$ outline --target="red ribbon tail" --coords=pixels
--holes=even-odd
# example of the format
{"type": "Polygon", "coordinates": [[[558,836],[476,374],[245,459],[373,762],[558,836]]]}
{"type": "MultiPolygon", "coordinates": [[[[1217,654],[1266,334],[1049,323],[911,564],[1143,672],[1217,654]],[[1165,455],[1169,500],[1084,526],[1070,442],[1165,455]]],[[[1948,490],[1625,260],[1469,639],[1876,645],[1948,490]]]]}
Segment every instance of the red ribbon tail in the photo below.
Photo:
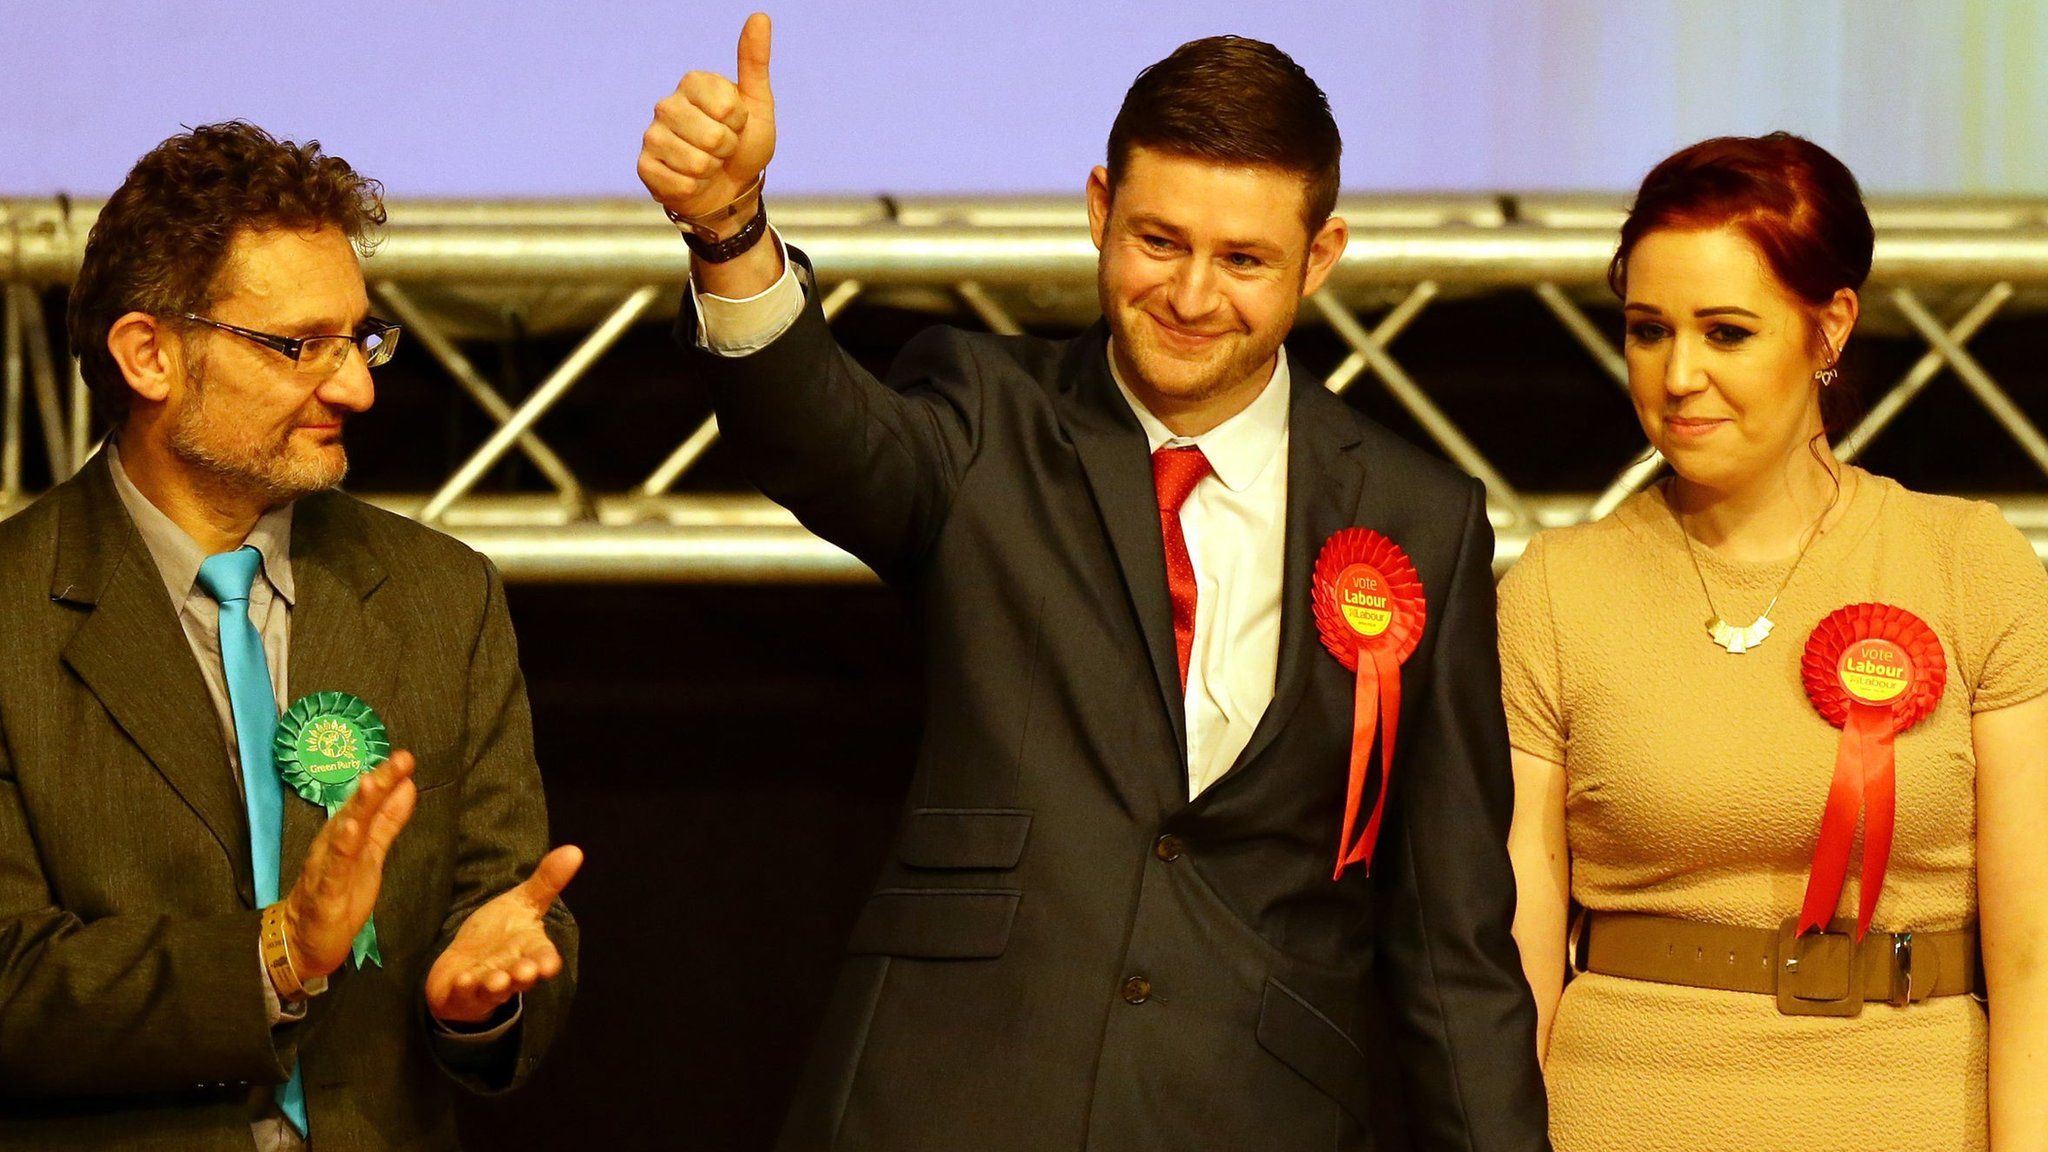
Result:
{"type": "Polygon", "coordinates": [[[1356,663],[1353,729],[1345,813],[1333,879],[1341,879],[1346,867],[1364,859],[1352,841],[1369,773],[1371,748],[1378,729],[1379,709],[1382,693],[1376,662],[1364,651],[1359,651],[1356,663]]]}
{"type": "Polygon", "coordinates": [[[1372,812],[1358,845],[1354,848],[1355,862],[1362,862],[1369,877],[1389,793],[1401,701],[1400,665],[1393,652],[1376,646],[1371,652],[1379,687],[1381,771],[1372,812]]]}
{"type": "Polygon", "coordinates": [[[1876,906],[1883,888],[1892,845],[1896,800],[1894,731],[1889,709],[1878,712],[1875,729],[1865,733],[1863,771],[1865,812],[1864,819],[1864,848],[1859,899],[1858,942],[1868,933],[1876,906]]]}
{"type": "Polygon", "coordinates": [[[1821,824],[1820,832],[1798,925],[1798,933],[1826,929],[1833,917],[1846,875],[1851,846],[1864,799],[1864,742],[1870,730],[1860,721],[1865,705],[1852,704],[1850,717],[1843,727],[1835,770],[1821,824]]]}

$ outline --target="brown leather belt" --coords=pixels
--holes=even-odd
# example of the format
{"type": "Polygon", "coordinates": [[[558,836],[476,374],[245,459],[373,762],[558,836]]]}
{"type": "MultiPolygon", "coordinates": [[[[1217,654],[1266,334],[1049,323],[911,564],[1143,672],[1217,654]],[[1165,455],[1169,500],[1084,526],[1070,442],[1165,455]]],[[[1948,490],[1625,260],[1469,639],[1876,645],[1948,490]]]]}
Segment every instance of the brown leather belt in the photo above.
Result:
{"type": "Polygon", "coordinates": [[[1933,997],[1982,992],[1976,929],[1920,933],[1871,933],[1859,944],[1854,941],[1854,920],[1835,920],[1827,931],[1798,936],[1796,914],[1774,930],[1638,914],[1587,913],[1571,934],[1573,970],[1701,988],[1775,995],[1780,1012],[1791,1015],[1852,1017],[1869,1001],[1903,1006],[1933,997]]]}

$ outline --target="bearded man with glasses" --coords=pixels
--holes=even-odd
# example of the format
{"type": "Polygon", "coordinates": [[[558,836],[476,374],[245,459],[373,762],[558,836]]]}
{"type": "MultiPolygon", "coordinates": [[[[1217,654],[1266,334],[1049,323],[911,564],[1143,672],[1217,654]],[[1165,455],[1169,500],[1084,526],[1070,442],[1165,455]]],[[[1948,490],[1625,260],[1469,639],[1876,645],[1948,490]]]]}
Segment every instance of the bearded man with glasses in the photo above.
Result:
{"type": "Polygon", "coordinates": [[[0,680],[0,1148],[455,1148],[450,1081],[483,1093],[509,1089],[532,1073],[573,992],[577,930],[557,897],[582,861],[574,846],[548,852],[545,808],[503,586],[490,562],[447,537],[333,491],[347,472],[343,425],[373,404],[372,369],[392,358],[400,329],[371,317],[357,253],[384,219],[380,188],[340,159],[237,122],[202,127],[167,140],[141,159],[96,220],[69,303],[70,341],[109,437],[81,471],[0,527],[0,623],[9,669],[0,680]]]}

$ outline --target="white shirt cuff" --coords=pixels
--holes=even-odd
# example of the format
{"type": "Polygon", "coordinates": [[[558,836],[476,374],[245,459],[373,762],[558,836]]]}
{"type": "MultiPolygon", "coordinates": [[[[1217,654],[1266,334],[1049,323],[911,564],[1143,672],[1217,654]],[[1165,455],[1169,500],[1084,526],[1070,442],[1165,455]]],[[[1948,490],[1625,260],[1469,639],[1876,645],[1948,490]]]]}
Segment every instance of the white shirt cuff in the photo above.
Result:
{"type": "Polygon", "coordinates": [[[756,295],[742,299],[733,299],[699,291],[693,275],[689,295],[697,314],[697,345],[720,356],[737,357],[748,355],[769,345],[792,327],[804,307],[804,295],[779,235],[771,225],[769,234],[782,256],[783,272],[774,284],[756,295]]]}

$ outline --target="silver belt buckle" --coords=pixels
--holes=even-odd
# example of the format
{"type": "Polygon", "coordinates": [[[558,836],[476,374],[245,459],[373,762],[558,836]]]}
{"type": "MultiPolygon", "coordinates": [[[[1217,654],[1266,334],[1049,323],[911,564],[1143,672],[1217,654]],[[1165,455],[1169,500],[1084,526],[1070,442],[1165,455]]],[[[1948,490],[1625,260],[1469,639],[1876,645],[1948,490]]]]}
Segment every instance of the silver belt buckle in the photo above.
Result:
{"type": "Polygon", "coordinates": [[[1913,935],[1910,931],[1892,935],[1890,984],[1888,1002],[1895,1007],[1906,1007],[1912,1002],[1913,978],[1913,935]]]}

